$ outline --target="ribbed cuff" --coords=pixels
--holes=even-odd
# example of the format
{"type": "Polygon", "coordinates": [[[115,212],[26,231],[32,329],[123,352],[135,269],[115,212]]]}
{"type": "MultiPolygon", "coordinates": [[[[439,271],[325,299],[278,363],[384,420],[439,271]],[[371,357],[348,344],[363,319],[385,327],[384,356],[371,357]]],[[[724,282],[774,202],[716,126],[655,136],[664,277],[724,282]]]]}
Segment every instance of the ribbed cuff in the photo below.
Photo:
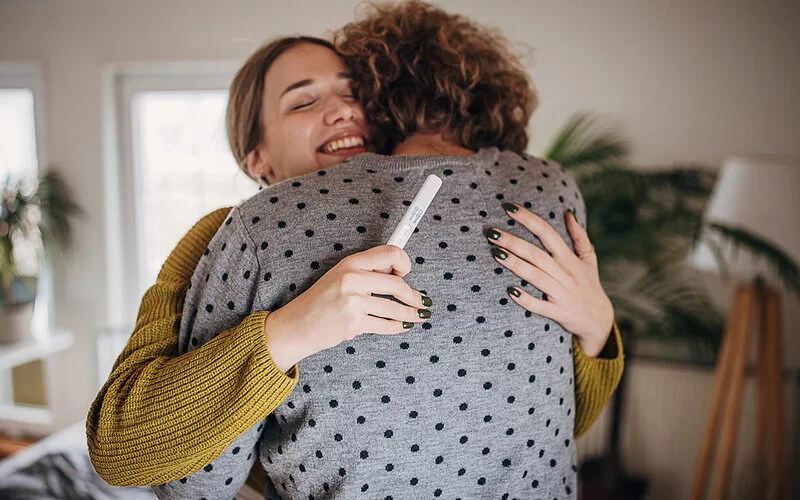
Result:
{"type": "Polygon", "coordinates": [[[624,355],[621,335],[614,321],[612,332],[601,354],[614,356],[609,358],[603,357],[590,357],[582,351],[576,337],[573,336],[573,343],[575,370],[576,404],[577,408],[574,433],[576,438],[586,432],[600,415],[619,383],[624,367],[624,355]]]}
{"type": "MultiPolygon", "coordinates": [[[[270,356],[264,330],[265,320],[269,312],[261,311],[250,315],[238,326],[219,335],[201,348],[171,359],[165,364],[148,366],[139,376],[139,383],[129,389],[132,406],[113,404],[119,408],[112,417],[118,422],[101,422],[100,427],[115,430],[116,436],[104,438],[101,442],[118,443],[109,446],[93,443],[93,462],[98,473],[110,484],[126,485],[160,484],[179,479],[200,469],[217,458],[237,437],[265,418],[292,393],[300,375],[296,365],[286,373],[280,370],[270,356]],[[207,422],[202,428],[194,428],[200,420],[207,422]],[[176,439],[176,430],[181,430],[181,439],[176,439]]],[[[101,420],[109,418],[108,414],[100,416],[101,420]]]]}

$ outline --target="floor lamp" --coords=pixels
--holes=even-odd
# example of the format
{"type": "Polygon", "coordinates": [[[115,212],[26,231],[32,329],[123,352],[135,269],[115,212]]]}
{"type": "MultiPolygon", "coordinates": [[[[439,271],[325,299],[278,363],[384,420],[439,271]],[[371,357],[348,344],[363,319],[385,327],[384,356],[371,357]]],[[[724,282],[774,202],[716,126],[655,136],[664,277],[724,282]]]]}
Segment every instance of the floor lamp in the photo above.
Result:
{"type": "MultiPolygon", "coordinates": [[[[758,484],[764,486],[772,484],[776,499],[788,500],[788,488],[784,396],[782,380],[783,355],[781,292],[764,278],[763,264],[749,255],[728,254],[725,260],[738,278],[716,368],[714,393],[699,454],[690,499],[697,500],[705,498],[707,491],[713,500],[726,498],[736,446],[748,355],[753,345],[758,347],[757,361],[756,458],[758,484]],[[718,453],[715,470],[711,467],[715,448],[718,453]]],[[[744,229],[768,241],[797,262],[800,258],[800,234],[795,217],[800,211],[800,157],[739,156],[726,160],[706,212],[706,220],[744,229]]],[[[691,258],[692,267],[707,270],[718,268],[708,251],[698,250],[691,258]]],[[[769,498],[765,490],[762,498],[769,498]]]]}

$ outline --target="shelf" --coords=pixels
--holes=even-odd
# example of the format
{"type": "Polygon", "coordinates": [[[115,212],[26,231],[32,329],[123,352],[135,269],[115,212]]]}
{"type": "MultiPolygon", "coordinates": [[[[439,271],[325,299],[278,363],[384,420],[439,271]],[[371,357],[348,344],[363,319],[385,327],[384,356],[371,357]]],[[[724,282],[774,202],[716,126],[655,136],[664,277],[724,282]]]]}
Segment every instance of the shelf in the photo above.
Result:
{"type": "MultiPolygon", "coordinates": [[[[30,338],[20,342],[5,344],[0,343],[0,373],[9,372],[13,368],[37,360],[45,359],[70,348],[74,343],[74,337],[70,332],[58,331],[45,334],[34,335],[30,338]]],[[[8,427],[8,423],[22,424],[39,428],[45,428],[52,425],[54,421],[53,412],[47,407],[16,404],[11,401],[0,401],[0,427],[8,427]]]]}
{"type": "Polygon", "coordinates": [[[0,344],[0,371],[6,370],[38,359],[42,359],[70,348],[74,342],[74,338],[71,333],[62,331],[28,339],[20,342],[9,344],[0,344]]]}
{"type": "Polygon", "coordinates": [[[54,414],[47,408],[34,406],[15,404],[0,404],[0,421],[27,422],[25,423],[45,426],[53,424],[54,419],[54,414]]]}

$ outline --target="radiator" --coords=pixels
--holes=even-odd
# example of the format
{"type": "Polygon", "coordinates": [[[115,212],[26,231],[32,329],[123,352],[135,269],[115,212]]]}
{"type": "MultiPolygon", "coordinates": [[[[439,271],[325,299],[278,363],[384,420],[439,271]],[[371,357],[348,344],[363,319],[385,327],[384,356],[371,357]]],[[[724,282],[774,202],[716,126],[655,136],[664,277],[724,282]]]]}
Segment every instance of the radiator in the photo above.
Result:
{"type": "MultiPolygon", "coordinates": [[[[646,478],[649,482],[648,500],[659,499],[669,500],[689,498],[700,445],[702,441],[714,386],[714,371],[709,369],[630,359],[626,364],[627,384],[621,426],[620,454],[625,472],[646,478]]],[[[764,498],[764,492],[753,492],[755,439],[755,378],[750,374],[746,381],[734,464],[731,476],[731,499],[764,498]]],[[[796,477],[798,448],[797,439],[799,374],[787,373],[783,380],[785,409],[787,461],[791,478],[796,477]]],[[[579,461],[606,453],[610,434],[611,403],[597,422],[577,443],[579,461]]],[[[789,498],[800,498],[796,491],[789,498]]]]}

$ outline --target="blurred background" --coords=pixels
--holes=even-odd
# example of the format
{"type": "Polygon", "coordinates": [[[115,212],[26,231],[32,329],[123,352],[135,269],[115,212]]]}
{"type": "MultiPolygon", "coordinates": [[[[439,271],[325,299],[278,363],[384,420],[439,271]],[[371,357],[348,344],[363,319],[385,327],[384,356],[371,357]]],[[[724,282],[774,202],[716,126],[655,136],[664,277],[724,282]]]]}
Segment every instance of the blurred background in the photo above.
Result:
{"type": "MultiPolygon", "coordinates": [[[[786,0],[559,1],[437,1],[439,5],[501,29],[523,54],[542,103],[531,120],[531,153],[559,159],[581,180],[602,271],[630,345],[622,402],[611,406],[578,445],[582,460],[615,454],[626,475],[644,479],[651,499],[688,498],[714,392],[714,368],[737,285],[761,272],[781,296],[780,395],[785,409],[787,468],[798,471],[797,430],[800,375],[800,309],[795,265],[800,253],[798,213],[800,154],[800,2],[786,0]],[[729,165],[751,176],[729,174],[724,192],[714,191],[729,165]],[[730,249],[761,256],[761,263],[742,264],[730,249]],[[629,302],[631,295],[648,298],[653,310],[629,302]],[[768,169],[778,169],[774,182],[756,182],[768,169]]],[[[266,39],[287,34],[324,35],[355,17],[356,1],[150,0],[0,0],[0,179],[35,177],[49,167],[56,169],[84,214],[74,219],[71,247],[32,270],[37,285],[13,290],[16,298],[36,292],[31,338],[0,343],[0,426],[8,454],[84,419],[89,406],[131,330],[140,299],[178,238],[203,214],[254,194],[255,186],[239,172],[228,149],[223,126],[227,84],[244,59],[266,39]]],[[[756,425],[756,348],[748,351],[731,498],[755,498],[756,425]]],[[[0,313],[11,319],[12,307],[0,308],[0,313]]]]}

